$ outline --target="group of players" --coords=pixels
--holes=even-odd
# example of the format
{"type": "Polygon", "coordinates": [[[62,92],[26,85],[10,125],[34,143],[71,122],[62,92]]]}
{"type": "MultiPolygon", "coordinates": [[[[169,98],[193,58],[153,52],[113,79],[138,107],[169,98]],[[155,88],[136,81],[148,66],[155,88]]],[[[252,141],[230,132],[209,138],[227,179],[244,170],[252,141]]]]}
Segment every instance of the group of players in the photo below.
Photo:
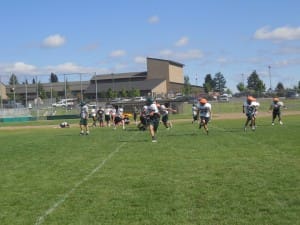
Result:
{"type": "MultiPolygon", "coordinates": [[[[92,118],[92,126],[96,127],[98,122],[100,127],[113,127],[114,130],[121,125],[124,130],[126,129],[126,125],[130,123],[129,115],[124,113],[124,109],[116,105],[113,107],[102,107],[97,110],[96,107],[93,107],[90,112],[87,105],[83,102],[81,103],[80,122],[80,135],[87,135],[90,133],[88,124],[89,114],[92,118]]],[[[134,121],[137,126],[138,130],[144,130],[149,129],[151,136],[153,142],[157,142],[156,135],[157,130],[160,122],[161,121],[166,128],[169,129],[173,126],[169,118],[169,112],[176,112],[176,110],[171,108],[168,103],[161,105],[151,98],[148,98],[145,104],[140,111],[135,108],[133,113],[134,121]],[[139,116],[139,121],[137,120],[139,116]]]]}
{"type": "MultiPolygon", "coordinates": [[[[176,110],[171,108],[169,104],[159,104],[151,98],[148,98],[145,104],[140,111],[135,109],[134,112],[134,121],[136,124],[138,129],[143,130],[149,130],[151,136],[152,142],[157,142],[157,138],[156,135],[160,122],[168,129],[172,128],[172,124],[169,118],[169,112],[176,112],[176,110]],[[137,120],[139,115],[139,123],[137,120]]],[[[129,124],[129,116],[124,113],[124,108],[115,105],[113,108],[108,107],[96,109],[94,106],[90,113],[93,121],[93,126],[97,126],[97,121],[100,127],[108,127],[113,126],[113,130],[120,126],[124,129],[126,129],[126,124],[129,124]]],[[[203,126],[203,128],[207,135],[209,134],[208,124],[212,117],[212,105],[204,98],[199,98],[198,104],[193,104],[192,109],[193,123],[198,122],[200,130],[203,126]]],[[[248,126],[254,131],[256,128],[256,117],[258,109],[260,105],[253,96],[248,96],[242,107],[242,111],[246,116],[246,120],[244,126],[244,131],[246,131],[248,126]]],[[[89,111],[88,107],[85,103],[81,103],[80,122],[80,135],[89,135],[89,130],[88,121],[89,115],[89,111]]],[[[272,113],[272,125],[274,125],[275,120],[277,117],[279,122],[282,126],[283,123],[281,119],[281,109],[285,105],[277,98],[274,97],[269,109],[272,113]]]]}
{"type": "MultiPolygon", "coordinates": [[[[246,121],[244,127],[244,131],[248,130],[247,129],[248,123],[249,125],[253,131],[256,129],[256,120],[257,110],[260,105],[259,102],[257,102],[255,98],[251,96],[248,96],[246,101],[243,105],[243,113],[245,113],[246,117],[246,121]]],[[[286,108],[283,103],[283,102],[278,99],[280,98],[275,97],[272,102],[268,110],[272,112],[272,125],[274,125],[275,119],[278,118],[279,124],[282,125],[283,125],[283,123],[281,117],[281,108],[286,108]]]]}
{"type": "MultiPolygon", "coordinates": [[[[208,129],[207,125],[209,120],[211,120],[211,106],[204,98],[198,100],[200,104],[193,104],[192,109],[193,119],[193,123],[198,120],[199,116],[199,111],[200,113],[200,118],[199,129],[203,126],[207,133],[208,135],[208,129]]],[[[256,117],[260,103],[255,100],[257,99],[251,96],[247,96],[246,100],[242,106],[242,111],[246,116],[246,120],[244,126],[244,131],[246,131],[248,126],[249,125],[254,132],[256,129],[256,117]]],[[[281,117],[281,108],[286,108],[283,103],[283,102],[278,99],[280,98],[275,97],[272,102],[268,110],[272,112],[272,125],[274,125],[275,119],[278,118],[279,124],[282,125],[283,123],[281,117]]]]}

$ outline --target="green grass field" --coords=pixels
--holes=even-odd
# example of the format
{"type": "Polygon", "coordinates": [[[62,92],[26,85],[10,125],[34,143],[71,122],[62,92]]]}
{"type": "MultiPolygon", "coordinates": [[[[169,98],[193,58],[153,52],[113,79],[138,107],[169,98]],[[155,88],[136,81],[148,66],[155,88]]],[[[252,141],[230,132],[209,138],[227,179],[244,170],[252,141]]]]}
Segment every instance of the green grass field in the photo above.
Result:
{"type": "Polygon", "coordinates": [[[0,225],[35,224],[105,225],[194,225],[198,224],[209,225],[241,225],[275,225],[300,224],[300,134],[299,115],[283,117],[284,125],[270,126],[270,117],[258,118],[256,131],[243,131],[244,119],[220,120],[213,120],[209,125],[210,132],[208,136],[189,121],[174,122],[174,127],[168,131],[160,124],[158,135],[158,143],[152,143],[148,132],[137,131],[132,124],[127,130],[106,128],[92,128],[90,136],[79,136],[79,127],[74,124],[68,129],[45,128],[9,129],[0,129],[0,225]]]}

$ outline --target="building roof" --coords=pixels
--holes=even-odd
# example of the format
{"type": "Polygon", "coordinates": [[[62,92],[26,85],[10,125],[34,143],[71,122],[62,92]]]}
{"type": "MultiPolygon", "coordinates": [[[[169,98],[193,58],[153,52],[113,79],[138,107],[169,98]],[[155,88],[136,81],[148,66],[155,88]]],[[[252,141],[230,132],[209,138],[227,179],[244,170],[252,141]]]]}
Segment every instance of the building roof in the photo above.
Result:
{"type": "Polygon", "coordinates": [[[170,60],[161,59],[148,57],[146,58],[148,59],[160,61],[164,61],[169,63],[170,64],[175,65],[180,67],[184,67],[184,64],[174,61],[170,60]]]}
{"type": "MultiPolygon", "coordinates": [[[[161,79],[153,79],[151,80],[147,80],[137,81],[133,80],[133,81],[122,82],[118,81],[114,83],[99,83],[97,84],[97,88],[98,92],[105,92],[110,88],[114,91],[122,91],[123,89],[127,90],[131,90],[133,88],[140,90],[150,90],[150,91],[156,87],[158,85],[163,82],[165,81],[161,79]]],[[[85,91],[85,93],[95,93],[96,91],[96,85],[93,83],[92,85],[91,83],[85,91]]]]}
{"type": "Polygon", "coordinates": [[[96,75],[91,78],[91,80],[105,80],[122,79],[127,79],[142,78],[146,78],[147,76],[147,72],[145,71],[143,72],[137,72],[119,73],[112,73],[108,74],[96,75]]]}
{"type": "MultiPolygon", "coordinates": [[[[15,92],[16,94],[23,93],[21,94],[26,93],[26,89],[27,89],[27,93],[36,93],[37,84],[30,84],[24,85],[26,84],[17,84],[19,85],[15,85],[15,92]]],[[[41,84],[45,91],[50,92],[51,90],[51,86],[53,91],[64,91],[65,85],[65,83],[63,82],[56,82],[52,83],[41,83],[41,84]]],[[[90,82],[91,81],[68,81],[67,83],[70,90],[73,91],[80,91],[82,87],[83,90],[87,88],[90,82]]],[[[7,85],[6,88],[7,92],[10,92],[10,90],[13,86],[11,85],[7,85]]]]}

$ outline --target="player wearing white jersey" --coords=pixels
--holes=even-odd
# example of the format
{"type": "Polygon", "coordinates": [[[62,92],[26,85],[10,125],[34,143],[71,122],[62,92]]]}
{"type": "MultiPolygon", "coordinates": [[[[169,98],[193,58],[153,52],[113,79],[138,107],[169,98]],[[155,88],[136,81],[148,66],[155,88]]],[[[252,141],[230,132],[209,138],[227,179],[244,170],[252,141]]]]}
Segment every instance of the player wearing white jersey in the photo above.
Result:
{"type": "Polygon", "coordinates": [[[210,102],[209,104],[205,98],[201,98],[200,100],[199,98],[199,103],[197,107],[198,107],[197,113],[197,117],[200,118],[199,127],[200,130],[202,127],[203,126],[208,136],[208,123],[211,119],[212,115],[211,107],[212,109],[210,102]]]}
{"type": "Polygon", "coordinates": [[[162,118],[161,119],[165,127],[168,129],[172,128],[172,124],[170,120],[169,119],[169,112],[176,112],[176,110],[171,108],[169,105],[169,103],[164,103],[166,104],[160,105],[159,110],[160,108],[160,114],[162,118]]]}
{"type": "Polygon", "coordinates": [[[158,129],[160,117],[160,115],[156,102],[149,98],[146,102],[147,109],[146,116],[147,114],[147,118],[149,125],[149,130],[151,135],[152,141],[153,142],[157,142],[156,135],[158,129]]]}
{"type": "Polygon", "coordinates": [[[197,113],[198,108],[197,108],[196,104],[193,104],[192,107],[192,116],[193,120],[192,123],[193,123],[198,120],[197,113]]]}
{"type": "Polygon", "coordinates": [[[88,106],[83,102],[79,105],[81,105],[80,118],[80,135],[83,135],[85,131],[86,136],[87,135],[89,134],[88,123],[89,112],[88,111],[88,106]]]}
{"type": "Polygon", "coordinates": [[[111,115],[111,113],[112,109],[108,106],[106,106],[104,110],[104,116],[105,122],[107,127],[110,127],[111,115]]]}
{"type": "Polygon", "coordinates": [[[115,130],[118,125],[122,125],[123,131],[125,128],[125,124],[123,116],[123,112],[124,112],[123,108],[121,107],[116,106],[115,109],[115,113],[113,114],[114,128],[115,130]]]}
{"type": "Polygon", "coordinates": [[[92,126],[95,127],[96,127],[97,119],[97,115],[96,106],[93,106],[91,110],[91,115],[93,122],[92,126]]]}
{"type": "Polygon", "coordinates": [[[271,104],[269,110],[271,111],[272,109],[272,125],[274,125],[274,122],[277,117],[278,117],[278,120],[281,126],[283,123],[281,117],[281,108],[284,108],[285,107],[283,103],[284,102],[279,101],[279,98],[273,98],[273,102],[271,104]]]}
{"type": "Polygon", "coordinates": [[[253,131],[256,129],[256,120],[257,110],[260,104],[258,103],[254,97],[250,96],[248,96],[246,102],[244,102],[243,107],[243,114],[244,112],[247,118],[244,126],[244,130],[245,132],[248,125],[250,121],[251,122],[250,125],[253,131]]]}

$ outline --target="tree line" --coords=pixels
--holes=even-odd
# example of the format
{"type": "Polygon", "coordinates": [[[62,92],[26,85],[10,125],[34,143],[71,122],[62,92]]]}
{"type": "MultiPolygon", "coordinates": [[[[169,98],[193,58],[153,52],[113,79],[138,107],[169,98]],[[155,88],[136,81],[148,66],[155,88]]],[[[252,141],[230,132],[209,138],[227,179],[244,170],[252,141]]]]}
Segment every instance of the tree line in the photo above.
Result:
{"type": "MultiPolygon", "coordinates": [[[[240,95],[251,95],[256,96],[271,95],[275,95],[279,97],[285,96],[286,92],[290,90],[299,91],[300,89],[300,81],[292,88],[285,88],[282,82],[279,82],[276,86],[274,90],[266,90],[266,86],[264,82],[260,78],[259,74],[254,70],[247,78],[246,83],[240,82],[236,85],[237,91],[238,89],[240,95]]],[[[204,79],[203,87],[206,94],[214,92],[221,94],[227,93],[228,94],[232,94],[231,90],[227,88],[226,84],[226,80],[224,76],[220,71],[213,76],[211,74],[207,74],[204,79]]],[[[185,83],[184,92],[186,95],[190,89],[187,87],[190,85],[188,76],[185,76],[184,83],[185,83]]]]}

